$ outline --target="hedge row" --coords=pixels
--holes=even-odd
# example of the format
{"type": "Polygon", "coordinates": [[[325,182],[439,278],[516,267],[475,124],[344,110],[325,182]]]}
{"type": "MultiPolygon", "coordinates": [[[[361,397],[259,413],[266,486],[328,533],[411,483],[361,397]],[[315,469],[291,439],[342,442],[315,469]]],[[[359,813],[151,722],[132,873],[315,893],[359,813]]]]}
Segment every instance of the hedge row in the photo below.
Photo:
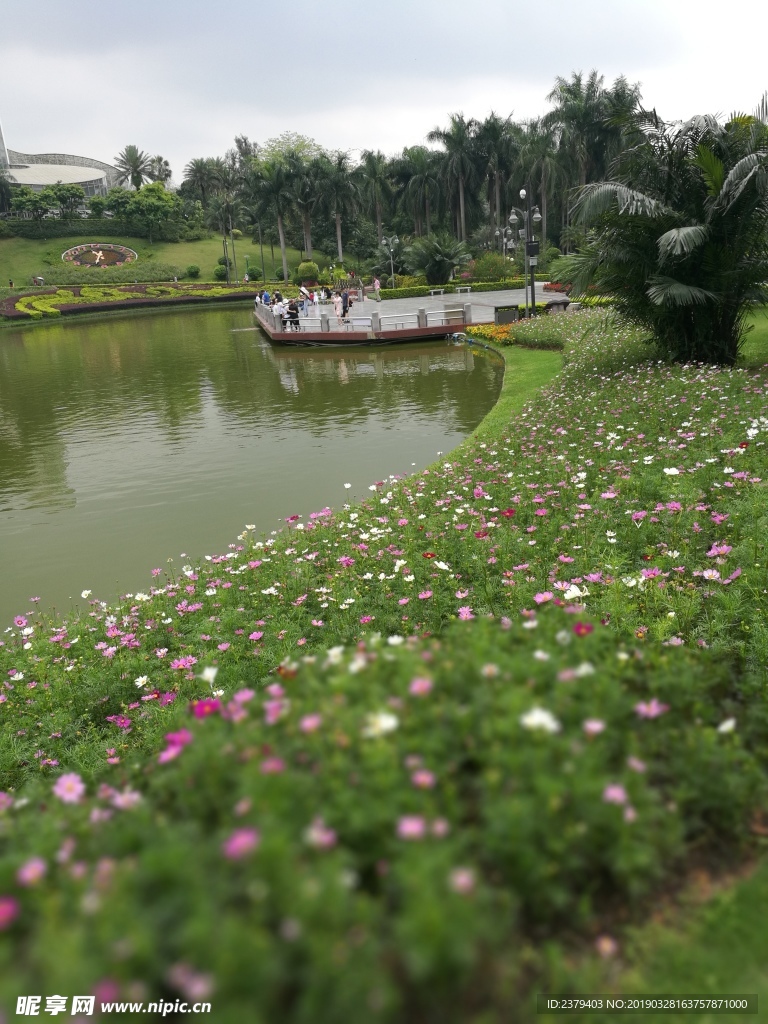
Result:
{"type": "MultiPolygon", "coordinates": [[[[380,292],[382,299],[420,297],[427,297],[437,288],[442,288],[445,294],[454,294],[457,287],[471,287],[472,293],[481,292],[520,289],[525,288],[525,280],[521,278],[515,278],[500,282],[469,282],[465,285],[461,282],[455,282],[444,285],[431,286],[427,285],[402,288],[382,288],[380,292]]],[[[535,280],[545,282],[549,279],[547,275],[536,275],[535,280]]]]}

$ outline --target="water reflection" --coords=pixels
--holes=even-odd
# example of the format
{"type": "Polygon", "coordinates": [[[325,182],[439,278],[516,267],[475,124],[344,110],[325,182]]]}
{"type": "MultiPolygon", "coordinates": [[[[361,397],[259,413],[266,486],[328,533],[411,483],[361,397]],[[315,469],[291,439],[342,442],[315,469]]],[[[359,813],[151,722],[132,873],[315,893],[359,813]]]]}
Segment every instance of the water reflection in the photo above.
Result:
{"type": "Polygon", "coordinates": [[[501,382],[501,363],[491,355],[441,341],[394,347],[324,350],[274,347],[252,324],[250,310],[232,309],[158,313],[92,322],[66,322],[0,333],[0,543],[4,580],[0,619],[14,612],[32,591],[59,603],[85,586],[106,588],[105,596],[146,585],[146,571],[181,548],[194,552],[218,550],[249,521],[270,530],[283,515],[344,501],[342,481],[352,481],[359,495],[371,480],[424,464],[468,434],[494,402],[501,382]]]}

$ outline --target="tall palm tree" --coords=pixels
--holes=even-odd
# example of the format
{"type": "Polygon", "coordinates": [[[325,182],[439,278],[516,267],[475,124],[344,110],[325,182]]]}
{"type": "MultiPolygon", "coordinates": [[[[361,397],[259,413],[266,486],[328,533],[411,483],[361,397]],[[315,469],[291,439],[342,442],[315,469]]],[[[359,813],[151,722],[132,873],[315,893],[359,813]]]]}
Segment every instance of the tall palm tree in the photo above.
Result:
{"type": "Polygon", "coordinates": [[[343,218],[356,212],[359,200],[359,189],[352,172],[348,155],[343,152],[338,152],[330,158],[324,158],[322,165],[322,186],[326,207],[335,219],[338,257],[340,262],[343,262],[343,251],[341,227],[343,218]]]}
{"type": "Polygon", "coordinates": [[[169,161],[158,154],[150,159],[149,166],[149,177],[154,181],[168,182],[172,177],[172,173],[169,161]]]}
{"type": "Polygon", "coordinates": [[[467,236],[466,223],[466,202],[465,191],[469,183],[474,184],[476,175],[477,159],[476,139],[478,124],[474,119],[466,119],[462,113],[450,114],[450,124],[447,129],[435,128],[427,136],[428,141],[441,143],[445,150],[441,163],[443,175],[447,182],[455,183],[458,189],[459,205],[459,240],[465,240],[467,236]]]}
{"type": "Polygon", "coordinates": [[[556,185],[567,184],[563,167],[558,158],[554,130],[546,127],[541,119],[533,119],[524,123],[520,132],[516,167],[523,181],[531,183],[540,198],[542,219],[542,237],[546,243],[548,227],[548,202],[551,190],[556,185]]]}
{"type": "Polygon", "coordinates": [[[768,124],[759,116],[736,115],[723,125],[713,116],[698,116],[682,124],[666,124],[653,112],[636,114],[629,125],[630,134],[642,140],[614,163],[615,177],[582,188],[576,207],[576,220],[593,229],[583,250],[558,262],[557,277],[570,280],[578,292],[594,281],[614,294],[617,308],[648,328],[666,353],[677,360],[733,364],[737,358],[748,312],[768,294],[768,124]]]}
{"type": "Polygon", "coordinates": [[[288,187],[292,204],[301,219],[307,258],[311,260],[313,255],[311,217],[321,198],[323,170],[322,160],[318,157],[307,157],[297,149],[288,151],[286,158],[288,173],[288,187]]]}
{"type": "Polygon", "coordinates": [[[416,234],[422,235],[422,210],[424,214],[424,225],[427,235],[431,234],[431,201],[436,198],[439,187],[439,172],[438,167],[439,155],[423,146],[415,146],[404,149],[401,161],[405,166],[404,170],[407,175],[407,180],[404,189],[404,200],[415,220],[416,234]]]}
{"type": "Polygon", "coordinates": [[[285,161],[277,159],[261,161],[252,160],[245,176],[243,191],[250,203],[264,214],[273,214],[276,220],[282,258],[283,280],[288,282],[288,269],[285,234],[285,216],[290,211],[292,201],[290,173],[285,161]]]}
{"type": "Polygon", "coordinates": [[[118,184],[129,182],[134,189],[138,190],[146,180],[151,180],[151,157],[134,145],[127,145],[123,151],[115,158],[115,165],[119,171],[118,184]]]}
{"type": "Polygon", "coordinates": [[[188,163],[184,170],[184,181],[189,183],[199,192],[204,208],[215,187],[215,174],[212,162],[209,158],[195,158],[188,163]]]}
{"type": "Polygon", "coordinates": [[[491,226],[495,223],[495,228],[500,229],[502,202],[502,186],[511,171],[515,152],[517,147],[516,138],[516,127],[509,116],[505,119],[493,112],[478,126],[476,138],[478,153],[485,165],[485,172],[489,178],[489,211],[491,215],[491,226]]]}
{"type": "Polygon", "coordinates": [[[362,185],[362,194],[376,221],[378,244],[382,244],[383,234],[382,217],[383,205],[391,199],[393,191],[390,165],[386,157],[379,151],[364,150],[361,155],[361,163],[359,169],[359,175],[362,185]]]}

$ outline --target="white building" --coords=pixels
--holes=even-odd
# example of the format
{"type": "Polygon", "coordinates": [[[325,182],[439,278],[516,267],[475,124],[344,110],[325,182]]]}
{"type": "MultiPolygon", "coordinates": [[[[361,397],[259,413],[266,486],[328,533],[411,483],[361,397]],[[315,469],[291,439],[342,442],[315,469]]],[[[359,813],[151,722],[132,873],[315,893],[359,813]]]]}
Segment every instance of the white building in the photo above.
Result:
{"type": "Polygon", "coordinates": [[[7,149],[0,124],[0,167],[11,182],[30,187],[36,192],[47,186],[59,183],[80,185],[84,190],[86,197],[105,194],[112,187],[118,184],[119,170],[113,166],[98,160],[74,155],[53,153],[27,154],[7,149]]]}

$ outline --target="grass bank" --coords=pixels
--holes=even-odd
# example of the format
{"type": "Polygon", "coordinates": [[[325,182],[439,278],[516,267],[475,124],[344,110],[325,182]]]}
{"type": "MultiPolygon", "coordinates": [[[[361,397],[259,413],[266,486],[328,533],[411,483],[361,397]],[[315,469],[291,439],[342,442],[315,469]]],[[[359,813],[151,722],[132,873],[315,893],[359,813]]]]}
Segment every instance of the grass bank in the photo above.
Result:
{"type": "Polygon", "coordinates": [[[145,589],[111,608],[85,593],[83,612],[63,622],[48,621],[25,602],[0,647],[3,807],[0,859],[1,994],[10,1004],[23,991],[95,991],[125,998],[211,998],[218,1021],[492,1021],[534,1019],[532,992],[623,983],[626,942],[656,893],[675,891],[694,865],[719,873],[752,853],[765,799],[766,703],[765,550],[768,402],[764,372],[652,364],[633,328],[592,312],[552,320],[560,332],[565,369],[532,400],[515,403],[515,381],[539,385],[562,356],[510,348],[501,402],[472,439],[418,476],[377,482],[359,503],[288,519],[285,533],[257,539],[249,527],[222,552],[156,571],[145,589]]]}

